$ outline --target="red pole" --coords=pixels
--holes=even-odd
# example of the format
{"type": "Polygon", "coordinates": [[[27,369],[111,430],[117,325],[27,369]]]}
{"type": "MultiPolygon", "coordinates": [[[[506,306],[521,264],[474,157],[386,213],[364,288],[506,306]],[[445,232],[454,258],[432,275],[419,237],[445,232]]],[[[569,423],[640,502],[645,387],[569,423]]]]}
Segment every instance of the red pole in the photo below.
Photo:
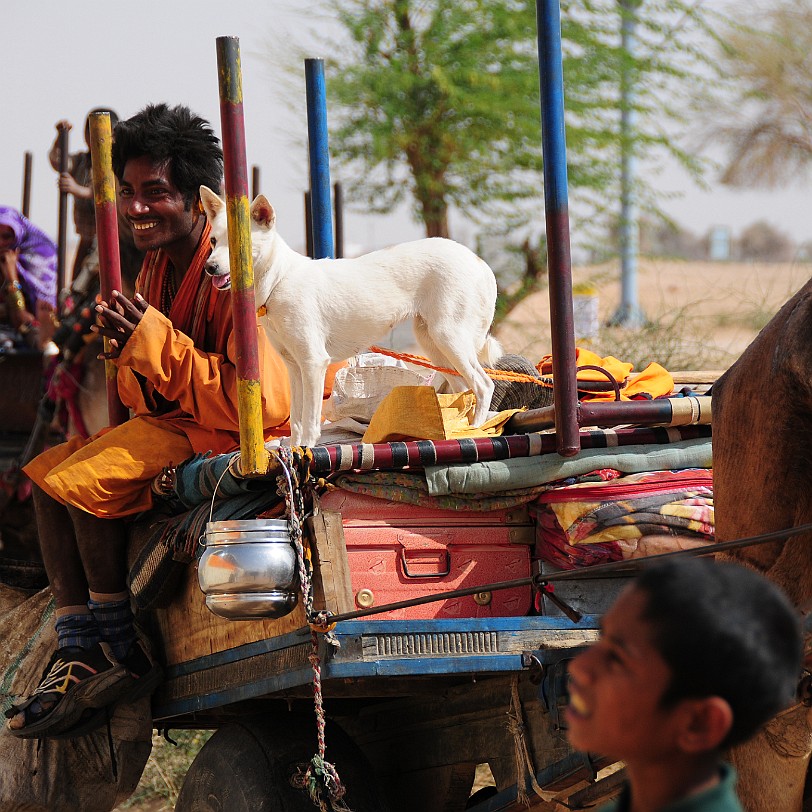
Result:
{"type": "MultiPolygon", "coordinates": [[[[112,303],[112,290],[121,291],[121,278],[115,184],[112,166],[112,130],[109,112],[97,112],[90,115],[90,139],[96,226],[100,268],[100,283],[102,300],[112,303]]],[[[119,398],[116,379],[117,367],[110,361],[105,361],[109,425],[117,426],[129,419],[129,414],[119,398]]],[[[104,339],[107,351],[108,339],[104,339]]]]}
{"type": "Polygon", "coordinates": [[[237,37],[222,36],[216,39],[227,215],[232,286],[231,299],[237,354],[236,358],[240,439],[240,472],[244,475],[264,474],[268,468],[269,454],[264,445],[261,402],[256,309],[253,285],[253,269],[250,236],[250,215],[239,41],[237,37]]]}

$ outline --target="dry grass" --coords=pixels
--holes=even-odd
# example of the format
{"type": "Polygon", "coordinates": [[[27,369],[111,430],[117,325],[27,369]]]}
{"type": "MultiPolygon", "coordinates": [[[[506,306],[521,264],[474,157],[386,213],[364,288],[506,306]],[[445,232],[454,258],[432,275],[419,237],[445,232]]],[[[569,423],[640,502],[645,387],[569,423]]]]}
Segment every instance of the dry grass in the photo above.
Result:
{"type": "Polygon", "coordinates": [[[171,731],[171,737],[178,745],[174,745],[157,733],[153,733],[153,749],[135,793],[126,801],[117,808],[113,812],[172,812],[186,773],[191,763],[203,745],[211,735],[211,731],[188,730],[184,731],[171,731]]]}
{"type": "MultiPolygon", "coordinates": [[[[785,301],[805,283],[812,272],[812,265],[800,263],[700,263],[659,260],[641,260],[638,272],[638,292],[640,305],[650,325],[638,331],[603,327],[594,342],[578,341],[601,355],[612,355],[635,364],[637,371],[650,361],[656,361],[669,369],[724,369],[734,361],[785,301]]],[[[500,327],[498,337],[506,351],[519,353],[535,361],[550,353],[550,326],[548,292],[543,291],[528,298],[517,307],[500,327]]],[[[600,320],[604,325],[616,310],[620,298],[619,265],[615,264],[574,268],[573,283],[590,285],[598,291],[600,320]]]]}

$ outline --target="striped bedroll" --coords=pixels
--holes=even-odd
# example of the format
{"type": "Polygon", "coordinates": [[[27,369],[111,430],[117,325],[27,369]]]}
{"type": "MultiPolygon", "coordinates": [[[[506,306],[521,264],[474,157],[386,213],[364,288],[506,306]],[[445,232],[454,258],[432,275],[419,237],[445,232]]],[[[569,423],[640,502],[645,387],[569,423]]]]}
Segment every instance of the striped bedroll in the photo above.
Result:
{"type": "MultiPolygon", "coordinates": [[[[556,453],[556,434],[531,434],[435,441],[424,440],[369,444],[360,443],[317,446],[307,450],[312,456],[310,472],[317,475],[349,470],[388,470],[435,465],[481,462],[556,453]]],[[[606,448],[642,444],[668,444],[685,440],[711,437],[711,426],[690,425],[678,427],[641,427],[584,431],[580,432],[581,448],[606,448]]]]}

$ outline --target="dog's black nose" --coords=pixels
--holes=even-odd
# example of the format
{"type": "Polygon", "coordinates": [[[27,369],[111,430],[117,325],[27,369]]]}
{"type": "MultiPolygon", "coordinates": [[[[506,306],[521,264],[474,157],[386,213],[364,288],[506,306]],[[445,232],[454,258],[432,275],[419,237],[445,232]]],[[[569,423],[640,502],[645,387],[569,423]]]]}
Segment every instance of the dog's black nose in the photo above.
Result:
{"type": "Polygon", "coordinates": [[[211,276],[215,276],[219,275],[219,266],[216,264],[211,265],[207,264],[203,267],[206,273],[211,276]]]}

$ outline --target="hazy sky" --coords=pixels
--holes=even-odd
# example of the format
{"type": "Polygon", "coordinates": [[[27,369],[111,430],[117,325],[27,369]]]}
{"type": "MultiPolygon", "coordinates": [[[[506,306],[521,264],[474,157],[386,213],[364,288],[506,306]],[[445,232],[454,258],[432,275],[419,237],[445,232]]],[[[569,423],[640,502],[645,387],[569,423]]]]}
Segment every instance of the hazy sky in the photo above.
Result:
{"type": "MultiPolygon", "coordinates": [[[[281,27],[293,36],[299,23],[286,9],[303,7],[301,0],[266,0],[257,3],[244,0],[140,0],[136,3],[106,0],[36,0],[5,5],[3,15],[4,41],[0,53],[6,79],[0,167],[0,203],[20,207],[24,150],[34,152],[31,218],[52,235],[56,235],[58,202],[55,174],[46,160],[58,119],[67,118],[75,124],[70,143],[71,152],[83,145],[81,130],[86,112],[93,107],[109,105],[125,118],[150,102],[186,103],[220,130],[215,41],[218,35],[237,35],[241,45],[248,161],[261,167],[261,188],[275,206],[280,233],[297,249],[303,244],[302,194],[307,180],[307,154],[301,143],[304,133],[304,79],[299,110],[289,109],[267,57],[270,42],[281,27]]],[[[729,225],[735,234],[755,220],[765,219],[790,233],[797,241],[812,239],[807,190],[799,187],[776,193],[733,191],[716,187],[710,192],[699,191],[679,170],[667,168],[657,182],[663,190],[684,195],[663,205],[667,212],[686,227],[703,234],[712,225],[729,225]]],[[[347,216],[345,241],[370,248],[423,235],[420,228],[403,212],[386,217],[347,216]]],[[[335,47],[327,22],[311,56],[329,56],[335,47]]],[[[472,242],[473,230],[465,224],[452,235],[464,242],[472,242]]]]}

